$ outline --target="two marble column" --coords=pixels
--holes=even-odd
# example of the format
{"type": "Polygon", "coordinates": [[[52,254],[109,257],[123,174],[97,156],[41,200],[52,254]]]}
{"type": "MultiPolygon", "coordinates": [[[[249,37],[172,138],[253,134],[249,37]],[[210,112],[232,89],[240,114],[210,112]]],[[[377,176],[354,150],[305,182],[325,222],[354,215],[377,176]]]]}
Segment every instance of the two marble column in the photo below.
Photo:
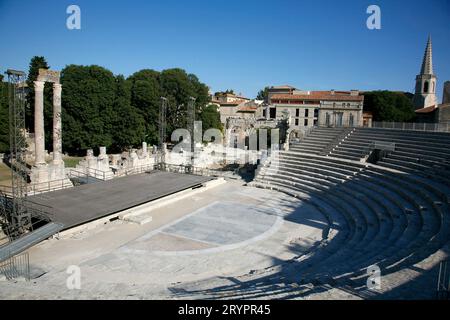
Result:
{"type": "MultiPolygon", "coordinates": [[[[35,116],[34,120],[35,128],[35,167],[41,167],[46,165],[45,156],[45,140],[44,117],[44,89],[45,81],[34,81],[35,95],[35,116]]],[[[62,164],[62,134],[61,130],[62,126],[61,121],[61,96],[62,88],[61,84],[55,83],[53,85],[53,164],[58,165],[62,164]]]]}

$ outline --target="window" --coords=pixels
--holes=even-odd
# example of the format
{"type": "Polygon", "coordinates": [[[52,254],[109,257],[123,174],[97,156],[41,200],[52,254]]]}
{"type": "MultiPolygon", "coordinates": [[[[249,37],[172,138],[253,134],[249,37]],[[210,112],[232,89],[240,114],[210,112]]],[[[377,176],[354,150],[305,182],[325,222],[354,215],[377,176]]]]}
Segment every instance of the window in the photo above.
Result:
{"type": "Polygon", "coordinates": [[[345,107],[345,103],[342,103],[342,107],[345,107]]]}
{"type": "Polygon", "coordinates": [[[270,108],[270,119],[275,119],[276,117],[276,108],[270,108]]]}
{"type": "Polygon", "coordinates": [[[424,86],[424,90],[423,88],[424,93],[428,93],[429,89],[429,85],[428,81],[425,81],[424,86]]]}
{"type": "Polygon", "coordinates": [[[347,107],[350,107],[350,103],[347,103],[347,107]]]}
{"type": "Polygon", "coordinates": [[[304,119],[304,126],[308,126],[308,119],[304,119]]]}
{"type": "Polygon", "coordinates": [[[330,126],[330,114],[328,113],[326,113],[326,124],[325,122],[326,126],[330,126]]]}
{"type": "Polygon", "coordinates": [[[299,109],[296,109],[296,117],[299,117],[299,109]]]}
{"type": "Polygon", "coordinates": [[[314,117],[317,118],[318,117],[319,109],[315,108],[317,109],[314,109],[314,117]]]}
{"type": "Polygon", "coordinates": [[[336,127],[342,127],[343,125],[343,114],[344,113],[340,112],[336,114],[336,127]]]}
{"type": "Polygon", "coordinates": [[[295,126],[298,126],[299,124],[299,119],[295,119],[295,126]]]}
{"type": "Polygon", "coordinates": [[[349,126],[352,127],[354,126],[354,118],[353,114],[350,114],[349,117],[349,126]]]}
{"type": "Polygon", "coordinates": [[[308,117],[309,115],[309,109],[305,109],[305,117],[308,117]]]}
{"type": "Polygon", "coordinates": [[[266,109],[264,109],[263,112],[263,116],[265,119],[266,115],[266,109]]]}

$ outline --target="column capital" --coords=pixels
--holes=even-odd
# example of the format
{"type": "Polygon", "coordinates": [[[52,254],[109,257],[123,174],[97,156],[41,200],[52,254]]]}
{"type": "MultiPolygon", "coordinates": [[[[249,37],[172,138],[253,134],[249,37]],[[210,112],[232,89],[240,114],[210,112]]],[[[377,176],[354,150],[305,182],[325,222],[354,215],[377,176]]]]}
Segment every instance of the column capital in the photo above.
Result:
{"type": "Polygon", "coordinates": [[[43,91],[45,83],[44,81],[34,81],[34,87],[35,91],[43,91]]]}
{"type": "Polygon", "coordinates": [[[57,89],[61,90],[62,89],[62,85],[59,83],[53,83],[53,89],[57,89]]]}

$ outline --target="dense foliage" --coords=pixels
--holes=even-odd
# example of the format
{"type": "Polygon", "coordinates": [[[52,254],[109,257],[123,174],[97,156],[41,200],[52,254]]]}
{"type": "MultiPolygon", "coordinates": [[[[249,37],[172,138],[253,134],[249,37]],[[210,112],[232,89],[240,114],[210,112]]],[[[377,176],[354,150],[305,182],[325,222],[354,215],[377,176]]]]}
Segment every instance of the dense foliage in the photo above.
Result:
{"type": "Polygon", "coordinates": [[[411,98],[408,93],[387,91],[373,91],[369,92],[364,92],[364,111],[369,111],[373,113],[373,121],[387,121],[404,122],[413,121],[415,117],[414,109],[411,98]]]}
{"type": "MultiPolygon", "coordinates": [[[[86,149],[105,146],[112,152],[117,152],[138,146],[144,141],[154,145],[159,141],[158,130],[159,110],[162,96],[168,98],[167,123],[168,139],[172,130],[186,126],[186,113],[189,97],[195,97],[196,118],[205,121],[206,129],[212,126],[221,128],[219,113],[216,108],[205,107],[209,104],[208,87],[195,76],[179,68],[157,71],[146,69],[138,71],[126,79],[121,75],[115,75],[110,71],[102,67],[94,65],[90,66],[68,65],[61,71],[62,97],[63,145],[64,151],[73,154],[85,155],[86,149]]],[[[29,68],[27,82],[28,87],[26,117],[26,126],[29,131],[34,132],[34,82],[37,78],[39,68],[50,68],[44,57],[32,57],[29,68]]],[[[7,152],[9,148],[7,86],[0,80],[3,85],[0,92],[0,152],[7,152]]],[[[53,91],[51,83],[46,83],[44,91],[44,105],[46,140],[46,146],[51,152],[52,126],[52,101],[53,91]]]]}
{"type": "Polygon", "coordinates": [[[268,102],[269,87],[267,85],[266,87],[258,92],[256,99],[259,100],[265,100],[263,101],[268,102]]]}

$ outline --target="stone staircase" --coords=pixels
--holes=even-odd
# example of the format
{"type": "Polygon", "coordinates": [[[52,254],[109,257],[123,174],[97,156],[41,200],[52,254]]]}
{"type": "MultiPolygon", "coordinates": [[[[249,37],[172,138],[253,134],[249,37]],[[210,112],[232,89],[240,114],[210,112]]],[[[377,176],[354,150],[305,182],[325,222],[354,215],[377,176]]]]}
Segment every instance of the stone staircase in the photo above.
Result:
{"type": "Polygon", "coordinates": [[[338,128],[318,127],[311,130],[301,141],[296,143],[292,143],[289,150],[297,152],[307,153],[311,154],[324,155],[330,152],[331,149],[341,140],[350,133],[352,129],[344,128],[338,128]]]}
{"type": "MultiPolygon", "coordinates": [[[[328,216],[329,224],[325,239],[327,245],[318,248],[298,258],[293,269],[286,276],[290,281],[301,284],[305,293],[316,284],[345,288],[355,294],[369,294],[363,288],[367,279],[367,268],[375,263],[390,280],[377,295],[385,293],[397,285],[413,280],[415,275],[410,269],[421,265],[430,266],[436,260],[442,259],[447,252],[450,238],[450,185],[448,177],[450,165],[443,157],[450,152],[446,148],[449,135],[428,135],[416,134],[411,137],[402,132],[372,132],[372,130],[357,129],[327,156],[320,156],[317,148],[299,147],[302,143],[286,152],[280,152],[275,162],[268,159],[251,184],[257,187],[277,190],[310,203],[328,216]],[[420,151],[410,160],[407,155],[394,153],[380,162],[380,166],[361,163],[356,154],[374,139],[394,141],[399,145],[399,152],[420,151]],[[417,172],[418,167],[411,165],[413,159],[438,161],[440,171],[432,170],[417,172]],[[401,166],[389,161],[394,156],[406,157],[398,160],[405,161],[401,166]],[[433,151],[434,160],[429,158],[428,151],[433,151]]],[[[323,133],[330,141],[338,134],[323,133]]],[[[432,291],[433,283],[423,290],[432,291]]]]}

